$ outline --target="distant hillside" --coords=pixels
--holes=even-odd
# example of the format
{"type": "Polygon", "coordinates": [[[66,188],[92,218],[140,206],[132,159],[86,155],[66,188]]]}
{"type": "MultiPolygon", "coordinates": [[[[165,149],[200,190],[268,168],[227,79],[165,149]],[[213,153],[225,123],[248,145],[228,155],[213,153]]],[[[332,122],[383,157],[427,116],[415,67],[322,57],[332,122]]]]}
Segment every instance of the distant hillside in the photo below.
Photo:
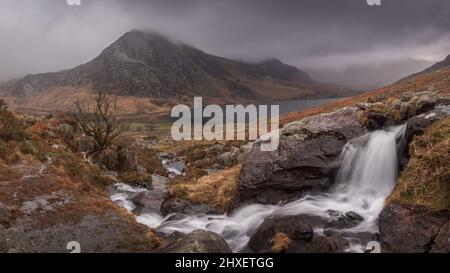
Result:
{"type": "Polygon", "coordinates": [[[69,70],[51,73],[28,75],[19,80],[12,81],[0,87],[3,96],[26,98],[35,97],[31,103],[20,102],[28,107],[51,107],[51,99],[59,96],[55,106],[68,105],[68,100],[78,96],[76,94],[92,94],[99,91],[136,98],[149,98],[155,100],[160,104],[183,100],[191,100],[194,95],[203,96],[217,102],[249,102],[301,98],[317,98],[346,95],[335,87],[316,83],[304,72],[277,59],[272,59],[259,63],[245,63],[211,55],[186,44],[174,42],[159,34],[134,30],[125,34],[115,42],[104,50],[92,61],[69,70]]]}
{"type": "Polygon", "coordinates": [[[450,67],[450,53],[443,61],[435,63],[435,64],[428,68],[418,73],[416,73],[408,77],[408,78],[416,76],[421,74],[425,74],[437,70],[445,68],[450,67]]]}
{"type": "Polygon", "coordinates": [[[294,112],[284,115],[279,123],[284,124],[310,116],[333,111],[339,108],[350,106],[354,106],[359,103],[366,102],[367,100],[376,101],[381,99],[379,98],[396,98],[407,92],[415,92],[430,91],[442,94],[450,95],[450,65],[448,65],[449,56],[445,61],[437,63],[421,73],[414,74],[395,83],[372,91],[360,94],[356,96],[345,98],[338,101],[315,107],[299,112],[294,112]]]}

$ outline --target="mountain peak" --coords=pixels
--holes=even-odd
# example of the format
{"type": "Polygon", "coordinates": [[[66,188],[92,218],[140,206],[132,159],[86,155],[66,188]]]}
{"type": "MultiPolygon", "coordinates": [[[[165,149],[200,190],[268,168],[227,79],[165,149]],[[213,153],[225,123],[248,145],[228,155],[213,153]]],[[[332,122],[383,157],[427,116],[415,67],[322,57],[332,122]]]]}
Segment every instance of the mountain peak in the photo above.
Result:
{"type": "Polygon", "coordinates": [[[154,99],[171,101],[186,97],[201,96],[224,102],[251,102],[277,99],[310,98],[335,96],[340,94],[339,90],[314,83],[308,74],[293,66],[285,64],[281,60],[274,58],[258,63],[247,63],[228,59],[208,54],[194,47],[175,41],[160,33],[135,29],[128,32],[102,51],[98,57],[87,63],[68,70],[52,73],[29,75],[6,88],[10,94],[21,96],[69,87],[77,88],[94,92],[100,91],[126,96],[145,97],[154,99]]]}

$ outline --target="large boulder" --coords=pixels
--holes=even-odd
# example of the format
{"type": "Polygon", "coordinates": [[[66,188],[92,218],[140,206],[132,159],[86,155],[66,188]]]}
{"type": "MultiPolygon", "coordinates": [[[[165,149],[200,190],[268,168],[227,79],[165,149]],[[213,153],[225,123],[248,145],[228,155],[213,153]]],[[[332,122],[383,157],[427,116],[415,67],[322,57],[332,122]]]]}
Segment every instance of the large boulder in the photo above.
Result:
{"type": "Polygon", "coordinates": [[[223,238],[222,238],[217,234],[213,232],[201,230],[196,230],[192,232],[183,236],[179,236],[179,238],[174,241],[170,243],[166,246],[159,250],[159,252],[164,253],[231,253],[231,250],[223,238]]]}
{"type": "Polygon", "coordinates": [[[280,134],[280,142],[277,150],[272,152],[264,152],[260,150],[261,141],[257,141],[248,155],[242,169],[240,185],[235,200],[234,206],[238,206],[244,203],[251,203],[255,202],[272,204],[300,197],[305,191],[322,191],[327,189],[332,185],[335,173],[342,162],[339,156],[343,147],[349,140],[365,133],[367,131],[361,127],[358,120],[359,111],[355,108],[344,108],[335,112],[311,117],[285,125],[280,134]]]}
{"type": "Polygon", "coordinates": [[[221,214],[217,210],[207,205],[203,204],[195,203],[185,199],[173,197],[166,199],[162,202],[160,210],[163,215],[166,215],[174,213],[191,215],[194,214],[221,214]]]}
{"type": "Polygon", "coordinates": [[[440,120],[450,115],[450,105],[445,107],[439,107],[435,109],[419,115],[412,118],[407,121],[407,127],[405,133],[405,137],[409,143],[415,135],[422,134],[427,127],[431,126],[435,122],[440,120]]]}
{"type": "Polygon", "coordinates": [[[450,248],[449,238],[450,234],[449,226],[450,216],[450,211],[437,212],[433,212],[422,207],[401,205],[393,203],[388,203],[379,216],[379,224],[382,252],[420,253],[427,252],[448,252],[450,248]]]}
{"type": "Polygon", "coordinates": [[[280,233],[288,239],[288,243],[285,247],[285,252],[298,253],[316,253],[343,252],[349,245],[347,241],[338,233],[328,233],[320,234],[313,231],[316,227],[323,227],[328,224],[334,226],[332,222],[328,222],[327,219],[318,216],[304,215],[297,215],[295,216],[273,216],[266,219],[257,229],[250,239],[248,245],[250,249],[256,252],[277,252],[277,237],[280,233]]]}

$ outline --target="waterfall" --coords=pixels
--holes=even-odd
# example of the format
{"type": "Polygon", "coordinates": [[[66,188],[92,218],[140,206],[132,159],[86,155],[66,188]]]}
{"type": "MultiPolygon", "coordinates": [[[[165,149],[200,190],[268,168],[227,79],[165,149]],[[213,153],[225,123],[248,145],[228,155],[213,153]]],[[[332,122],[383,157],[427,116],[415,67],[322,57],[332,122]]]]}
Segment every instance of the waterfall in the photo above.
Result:
{"type": "MultiPolygon", "coordinates": [[[[175,231],[187,233],[197,229],[204,229],[220,234],[234,251],[239,251],[245,248],[250,237],[265,218],[271,215],[298,215],[303,214],[320,216],[324,218],[330,218],[330,210],[336,211],[342,214],[351,211],[355,212],[365,219],[356,226],[340,232],[350,233],[366,232],[373,233],[378,232],[377,218],[383,207],[385,199],[394,188],[398,171],[397,146],[404,134],[406,125],[370,132],[362,143],[350,142],[346,144],[341,154],[342,163],[337,175],[334,187],[328,193],[311,193],[293,202],[282,205],[269,205],[255,204],[242,207],[227,215],[190,215],[183,218],[171,220],[171,215],[164,218],[159,215],[151,214],[145,214],[138,216],[137,220],[163,233],[171,233],[175,231]]],[[[361,246],[349,250],[362,251],[361,246]]]]}

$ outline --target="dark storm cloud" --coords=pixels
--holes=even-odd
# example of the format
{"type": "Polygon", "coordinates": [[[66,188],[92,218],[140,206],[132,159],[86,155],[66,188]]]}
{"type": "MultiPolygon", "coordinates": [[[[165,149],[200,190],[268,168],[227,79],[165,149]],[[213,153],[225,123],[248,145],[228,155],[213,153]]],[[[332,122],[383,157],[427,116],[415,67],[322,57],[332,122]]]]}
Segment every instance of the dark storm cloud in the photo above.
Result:
{"type": "Polygon", "coordinates": [[[76,7],[67,6],[65,0],[0,0],[0,34],[2,38],[0,45],[0,80],[23,74],[68,68],[89,60],[125,32],[134,28],[155,30],[194,45],[210,53],[238,59],[257,60],[275,56],[286,62],[308,70],[315,71],[317,76],[325,78],[330,69],[338,71],[356,71],[348,67],[372,66],[383,70],[383,63],[425,64],[429,61],[438,61],[450,52],[450,0],[382,0],[382,5],[378,7],[367,6],[366,0],[170,0],[130,0],[81,0],[83,5],[76,7]],[[407,62],[412,59],[423,62],[407,62]]]}

